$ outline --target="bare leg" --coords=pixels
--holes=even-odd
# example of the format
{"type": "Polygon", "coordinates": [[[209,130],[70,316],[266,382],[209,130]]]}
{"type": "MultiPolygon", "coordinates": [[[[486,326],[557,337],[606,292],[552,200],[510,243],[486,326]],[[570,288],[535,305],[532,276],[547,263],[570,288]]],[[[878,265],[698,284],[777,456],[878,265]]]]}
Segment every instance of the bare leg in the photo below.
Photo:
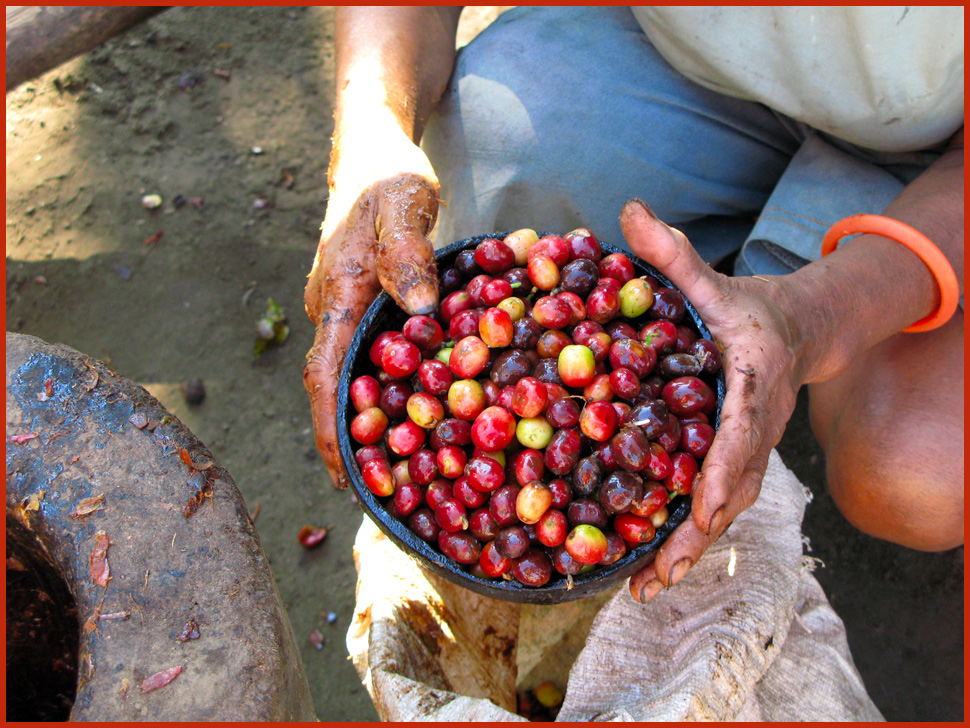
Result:
{"type": "Polygon", "coordinates": [[[877,345],[834,380],[809,386],[811,425],[826,455],[827,478],[834,501],[848,520],[865,533],[912,548],[927,551],[941,551],[964,544],[964,400],[963,311],[959,308],[952,320],[938,330],[920,334],[899,334],[877,345]]]}

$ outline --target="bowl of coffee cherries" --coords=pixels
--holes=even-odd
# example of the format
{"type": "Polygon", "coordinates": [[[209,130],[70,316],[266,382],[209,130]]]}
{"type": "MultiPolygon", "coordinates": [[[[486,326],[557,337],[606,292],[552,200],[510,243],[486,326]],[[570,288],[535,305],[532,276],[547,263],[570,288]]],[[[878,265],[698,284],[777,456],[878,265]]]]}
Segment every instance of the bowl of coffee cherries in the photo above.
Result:
{"type": "Polygon", "coordinates": [[[528,229],[479,235],[438,250],[439,306],[431,315],[409,316],[384,292],[370,305],[348,349],[338,387],[338,443],[351,485],[363,509],[389,538],[431,572],[485,596],[516,602],[551,604],[587,597],[610,587],[648,565],[669,534],[689,516],[693,483],[717,430],[725,390],[720,351],[692,304],[664,275],[634,255],[598,239],[589,229],[580,228],[561,235],[528,229]]]}

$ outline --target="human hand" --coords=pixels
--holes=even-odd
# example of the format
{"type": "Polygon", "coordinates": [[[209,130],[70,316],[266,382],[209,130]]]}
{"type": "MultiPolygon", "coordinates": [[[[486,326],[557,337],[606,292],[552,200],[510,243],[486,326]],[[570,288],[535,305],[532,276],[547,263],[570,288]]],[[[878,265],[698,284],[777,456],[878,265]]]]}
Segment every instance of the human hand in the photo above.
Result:
{"type": "Polygon", "coordinates": [[[795,406],[797,392],[803,379],[786,291],[780,277],[728,277],[713,270],[695,251],[683,233],[662,223],[639,199],[625,204],[620,216],[622,231],[633,252],[665,274],[691,301],[723,351],[723,368],[727,387],[718,431],[692,490],[692,518],[680,525],[661,547],[653,563],[630,578],[630,590],[635,601],[646,602],[664,587],[674,586],[741,512],[752,505],[758,496],[771,449],[778,443],[795,406]]]}
{"type": "Polygon", "coordinates": [[[331,193],[319,245],[305,291],[305,310],[316,326],[315,342],[308,353],[303,382],[310,398],[316,444],[336,487],[345,488],[348,483],[337,445],[336,421],[337,417],[336,396],[340,372],[350,341],[367,308],[383,287],[408,314],[430,314],[439,302],[433,246],[427,238],[436,221],[439,197],[439,183],[428,159],[401,130],[388,129],[377,135],[344,135],[332,152],[330,178],[331,193]]]}

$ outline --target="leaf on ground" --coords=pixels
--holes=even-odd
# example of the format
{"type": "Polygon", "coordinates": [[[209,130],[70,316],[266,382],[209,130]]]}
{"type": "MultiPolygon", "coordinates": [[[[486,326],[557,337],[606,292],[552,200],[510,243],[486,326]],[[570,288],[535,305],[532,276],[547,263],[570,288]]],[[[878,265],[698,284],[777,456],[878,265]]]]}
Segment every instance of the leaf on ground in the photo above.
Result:
{"type": "Polygon", "coordinates": [[[24,509],[27,511],[39,511],[40,507],[40,503],[44,498],[47,491],[41,490],[35,493],[30,495],[26,500],[24,504],[24,509]]]}
{"type": "Polygon", "coordinates": [[[199,625],[194,619],[190,619],[183,627],[181,632],[176,639],[181,642],[186,642],[192,640],[199,639],[200,636],[199,625]]]}
{"type": "Polygon", "coordinates": [[[9,441],[20,444],[38,437],[39,436],[37,432],[30,432],[24,434],[10,436],[9,441]]]}
{"type": "Polygon", "coordinates": [[[110,577],[110,569],[107,558],[107,552],[110,544],[110,540],[105,531],[100,530],[95,533],[96,544],[89,558],[89,565],[91,578],[94,583],[105,588],[110,577]]]}
{"type": "Polygon", "coordinates": [[[79,501],[69,515],[73,518],[78,519],[97,511],[104,509],[103,499],[105,498],[103,493],[96,496],[85,498],[79,501]]]}
{"type": "Polygon", "coordinates": [[[199,463],[194,462],[186,449],[180,448],[179,452],[181,461],[191,468],[197,471],[205,471],[211,468],[213,465],[213,461],[206,461],[199,463]]]}
{"type": "Polygon", "coordinates": [[[182,671],[182,666],[175,666],[159,672],[142,681],[138,687],[143,694],[151,692],[167,685],[173,681],[182,671]]]}

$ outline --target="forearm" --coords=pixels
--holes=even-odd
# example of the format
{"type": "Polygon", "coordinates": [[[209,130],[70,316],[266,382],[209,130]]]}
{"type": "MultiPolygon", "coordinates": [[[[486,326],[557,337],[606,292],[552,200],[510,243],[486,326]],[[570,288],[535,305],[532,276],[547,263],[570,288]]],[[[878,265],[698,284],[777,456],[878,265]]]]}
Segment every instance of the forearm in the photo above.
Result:
{"type": "Polygon", "coordinates": [[[456,29],[461,7],[338,7],[336,15],[336,72],[335,143],[364,124],[375,132],[390,125],[395,125],[416,143],[434,106],[446,87],[454,62],[456,29]]]}
{"type": "MultiPolygon", "coordinates": [[[[841,372],[856,355],[932,312],[939,304],[939,290],[935,279],[921,259],[904,246],[881,236],[865,234],[842,244],[838,251],[778,281],[786,290],[785,296],[790,307],[789,318],[793,326],[792,338],[804,368],[800,374],[804,382],[824,381],[841,372]]],[[[886,209],[883,214],[906,223],[928,236],[948,258],[956,273],[962,294],[964,251],[962,129],[958,143],[906,188],[886,209]]]]}

